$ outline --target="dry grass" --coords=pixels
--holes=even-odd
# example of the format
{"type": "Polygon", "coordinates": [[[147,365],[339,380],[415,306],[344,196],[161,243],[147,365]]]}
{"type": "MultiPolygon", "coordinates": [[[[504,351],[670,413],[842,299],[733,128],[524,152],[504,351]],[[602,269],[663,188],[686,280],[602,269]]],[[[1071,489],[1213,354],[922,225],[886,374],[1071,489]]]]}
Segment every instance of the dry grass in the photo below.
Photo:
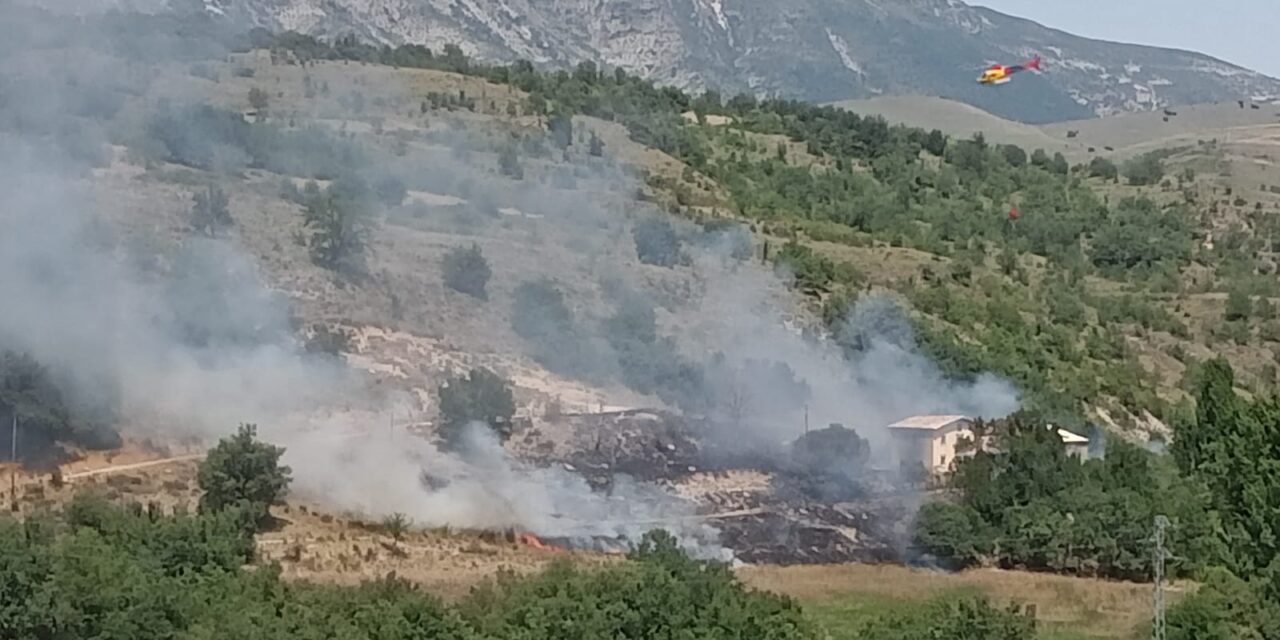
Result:
{"type": "MultiPolygon", "coordinates": [[[[1146,622],[1151,607],[1151,586],[1035,573],[983,569],[957,573],[948,573],[888,565],[839,565],[782,567],[756,566],[741,568],[737,573],[748,585],[796,597],[821,618],[829,618],[843,610],[848,615],[865,615],[868,610],[849,603],[865,599],[873,603],[869,608],[883,608],[902,601],[916,601],[956,593],[979,592],[999,603],[1019,602],[1036,605],[1037,618],[1047,631],[1068,631],[1083,637],[1114,638],[1129,637],[1146,622]]],[[[1176,584],[1170,589],[1169,602],[1176,602],[1193,584],[1176,584]]]]}
{"type": "Polygon", "coordinates": [[[278,529],[260,534],[257,540],[259,560],[281,562],[282,577],[339,584],[354,584],[391,573],[419,584],[427,591],[451,602],[466,596],[472,588],[505,568],[519,574],[535,573],[555,559],[564,558],[583,566],[598,566],[617,561],[617,557],[585,552],[537,549],[517,542],[501,533],[442,529],[411,529],[397,541],[379,525],[317,511],[315,507],[299,503],[291,503],[272,512],[282,524],[278,529]]]}

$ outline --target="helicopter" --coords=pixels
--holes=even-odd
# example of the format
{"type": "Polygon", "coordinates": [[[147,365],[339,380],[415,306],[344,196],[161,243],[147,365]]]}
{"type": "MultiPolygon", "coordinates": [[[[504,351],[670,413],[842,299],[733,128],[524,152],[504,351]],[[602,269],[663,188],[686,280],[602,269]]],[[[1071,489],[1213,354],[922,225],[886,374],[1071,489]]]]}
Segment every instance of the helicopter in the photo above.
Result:
{"type": "Polygon", "coordinates": [[[997,63],[986,68],[976,81],[981,84],[988,84],[997,85],[1006,83],[1010,81],[1013,74],[1028,69],[1040,69],[1041,59],[1038,54],[1031,59],[1016,65],[1005,65],[997,63]]]}

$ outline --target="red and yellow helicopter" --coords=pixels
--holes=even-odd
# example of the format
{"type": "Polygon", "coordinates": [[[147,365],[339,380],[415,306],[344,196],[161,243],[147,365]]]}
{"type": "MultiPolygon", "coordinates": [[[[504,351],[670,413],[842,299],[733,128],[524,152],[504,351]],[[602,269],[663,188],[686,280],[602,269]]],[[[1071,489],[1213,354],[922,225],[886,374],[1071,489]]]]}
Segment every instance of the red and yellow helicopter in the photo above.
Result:
{"type": "Polygon", "coordinates": [[[994,64],[986,68],[981,75],[977,78],[977,82],[981,84],[1003,84],[1009,82],[1013,74],[1028,69],[1040,69],[1041,58],[1038,54],[1031,59],[1016,65],[1012,65],[994,64]]]}

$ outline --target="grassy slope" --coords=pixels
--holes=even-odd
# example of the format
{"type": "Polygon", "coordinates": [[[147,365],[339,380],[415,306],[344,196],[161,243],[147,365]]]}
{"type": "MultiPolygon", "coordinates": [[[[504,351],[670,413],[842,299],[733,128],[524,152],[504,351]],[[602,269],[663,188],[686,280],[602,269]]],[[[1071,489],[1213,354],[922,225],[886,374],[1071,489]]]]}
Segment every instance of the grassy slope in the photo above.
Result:
{"type": "MultiPolygon", "coordinates": [[[[924,601],[937,598],[944,599],[979,593],[1002,605],[1015,603],[1035,605],[1037,618],[1044,638],[1135,638],[1149,619],[1151,603],[1150,587],[1146,585],[1089,580],[1054,575],[982,569],[955,574],[885,565],[836,565],[832,566],[752,567],[739,570],[740,577],[749,584],[794,596],[805,603],[807,610],[830,631],[834,639],[853,638],[848,632],[860,621],[884,611],[907,610],[924,601]]],[[[1175,601],[1192,586],[1178,583],[1170,588],[1169,601],[1175,601]]]]}
{"type": "Polygon", "coordinates": [[[1038,126],[1011,121],[965,103],[932,96],[885,96],[867,99],[840,101],[830,104],[863,115],[881,115],[893,123],[928,129],[936,128],[956,137],[969,137],[976,132],[983,132],[990,141],[1021,146],[1027,149],[1044,148],[1048,153],[1061,152],[1073,161],[1087,153],[1087,144],[1080,140],[1068,139],[1064,135],[1055,135],[1038,126]]]}

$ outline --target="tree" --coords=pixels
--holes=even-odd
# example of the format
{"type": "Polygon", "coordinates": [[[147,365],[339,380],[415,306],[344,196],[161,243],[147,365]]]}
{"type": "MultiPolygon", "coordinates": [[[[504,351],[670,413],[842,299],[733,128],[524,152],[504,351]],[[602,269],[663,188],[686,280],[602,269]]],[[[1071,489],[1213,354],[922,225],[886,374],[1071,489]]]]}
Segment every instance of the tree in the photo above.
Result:
{"type": "Polygon", "coordinates": [[[1253,311],[1253,303],[1250,294],[1240,287],[1236,287],[1229,292],[1224,311],[1224,319],[1228,322],[1243,321],[1247,321],[1253,311]]]}
{"type": "Polygon", "coordinates": [[[1089,176],[1096,177],[1114,181],[1117,177],[1119,171],[1113,162],[1106,158],[1099,156],[1093,158],[1089,164],[1089,176]]]}
{"type": "Polygon", "coordinates": [[[1031,155],[1030,163],[1034,166],[1049,170],[1051,166],[1051,160],[1043,148],[1036,148],[1031,155]]]}
{"type": "Polygon", "coordinates": [[[1007,144],[1001,146],[1000,150],[1007,163],[1014,167],[1023,167],[1027,162],[1027,154],[1022,148],[1016,145],[1007,144]]]}
{"type": "Polygon", "coordinates": [[[401,541],[405,533],[409,531],[412,523],[406,515],[397,511],[383,519],[383,529],[397,542],[401,541]]]}
{"type": "Polygon", "coordinates": [[[407,189],[404,183],[400,178],[393,176],[387,176],[378,181],[375,191],[378,199],[385,207],[395,207],[402,204],[407,194],[407,189]]]}
{"type": "Polygon", "coordinates": [[[1054,153],[1051,169],[1053,173],[1064,176],[1068,175],[1070,171],[1070,166],[1064,155],[1060,152],[1054,153]]]}
{"type": "Polygon", "coordinates": [[[848,429],[838,424],[831,424],[825,429],[809,431],[792,443],[792,461],[807,471],[815,473],[853,478],[860,474],[870,454],[870,447],[866,439],[860,437],[855,430],[848,429]]]}
{"type": "Polygon", "coordinates": [[[499,167],[501,174],[516,180],[522,180],[524,176],[523,168],[521,165],[514,145],[507,145],[503,149],[499,157],[499,167]]]}
{"type": "Polygon", "coordinates": [[[491,270],[478,245],[473,243],[469,249],[456,247],[448,252],[442,260],[442,270],[445,285],[454,290],[482,300],[487,300],[486,287],[491,275],[491,270]]]}
{"type": "Polygon", "coordinates": [[[945,153],[947,144],[947,139],[944,133],[938,129],[934,129],[929,132],[924,141],[923,148],[931,154],[937,157],[943,157],[945,153]]]}
{"type": "Polygon", "coordinates": [[[562,112],[558,112],[550,118],[549,129],[555,145],[561,149],[565,149],[571,145],[573,137],[573,125],[571,117],[562,112]]]}
{"type": "Polygon", "coordinates": [[[356,270],[361,265],[371,227],[364,199],[356,193],[342,191],[335,182],[326,192],[309,197],[304,209],[304,225],[309,230],[308,245],[313,262],[322,267],[336,271],[356,270]]]}
{"type": "Polygon", "coordinates": [[[669,267],[674,266],[682,261],[681,244],[680,239],[672,225],[664,219],[650,217],[642,220],[633,227],[632,234],[638,258],[645,264],[669,267]]]}
{"type": "Polygon", "coordinates": [[[1123,173],[1130,185],[1148,185],[1157,184],[1164,175],[1163,163],[1159,155],[1155,153],[1147,153],[1126,161],[1123,167],[1123,173]]]}
{"type": "Polygon", "coordinates": [[[285,449],[256,440],[256,424],[242,424],[235,435],[223,438],[209,452],[198,468],[197,481],[203,492],[199,504],[201,511],[218,512],[233,508],[241,510],[259,528],[269,519],[269,507],[280,502],[290,483],[291,467],[279,464],[285,449]]]}
{"type": "Polygon", "coordinates": [[[211,185],[204,192],[197,191],[193,196],[192,220],[196,230],[210,236],[216,235],[220,231],[231,226],[233,222],[228,209],[228,198],[219,186],[211,185]]]}
{"type": "Polygon", "coordinates": [[[248,100],[252,108],[257,111],[263,111],[267,109],[269,104],[269,96],[267,92],[257,87],[252,87],[248,93],[248,100]]]}
{"type": "Polygon", "coordinates": [[[463,438],[467,428],[472,422],[486,424],[504,442],[511,434],[515,408],[514,397],[507,381],[487,368],[474,368],[464,377],[450,377],[438,389],[440,401],[440,428],[438,433],[447,447],[456,448],[463,444],[463,438]]]}

